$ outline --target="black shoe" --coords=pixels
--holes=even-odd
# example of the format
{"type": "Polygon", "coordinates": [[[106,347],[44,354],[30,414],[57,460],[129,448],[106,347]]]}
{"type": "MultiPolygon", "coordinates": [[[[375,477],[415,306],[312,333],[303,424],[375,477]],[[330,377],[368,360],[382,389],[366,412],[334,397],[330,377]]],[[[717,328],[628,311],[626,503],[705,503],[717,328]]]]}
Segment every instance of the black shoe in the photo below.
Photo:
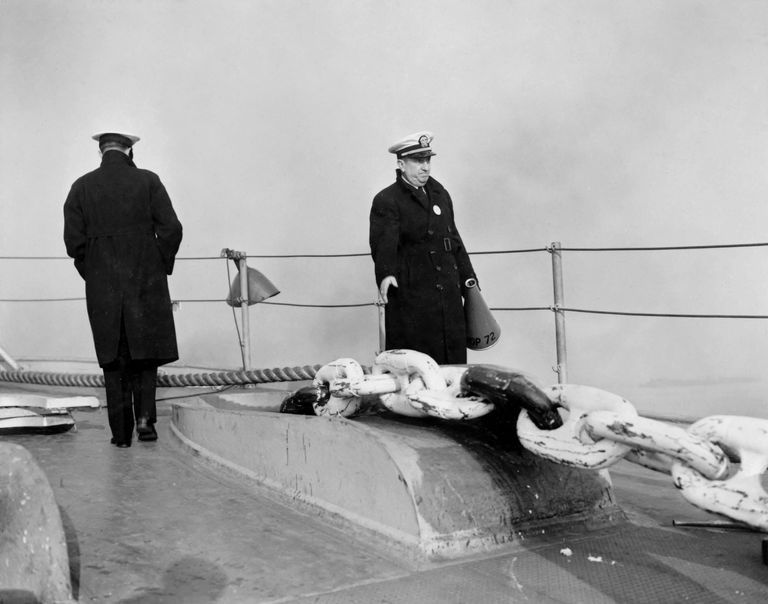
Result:
{"type": "Polygon", "coordinates": [[[127,448],[131,446],[130,440],[129,442],[117,442],[116,445],[119,448],[127,448]]]}
{"type": "Polygon", "coordinates": [[[137,426],[138,440],[144,442],[151,441],[155,441],[159,438],[153,424],[147,423],[145,419],[143,423],[140,419],[137,426]]]}

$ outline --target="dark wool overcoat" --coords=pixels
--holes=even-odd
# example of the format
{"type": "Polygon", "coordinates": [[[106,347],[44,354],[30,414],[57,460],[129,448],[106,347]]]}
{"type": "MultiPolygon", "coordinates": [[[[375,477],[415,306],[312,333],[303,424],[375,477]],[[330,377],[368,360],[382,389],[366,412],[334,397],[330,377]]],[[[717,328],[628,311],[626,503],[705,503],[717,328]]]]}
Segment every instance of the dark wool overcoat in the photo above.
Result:
{"type": "Polygon", "coordinates": [[[369,239],[377,285],[389,274],[397,278],[398,288],[389,287],[385,316],[386,349],[408,348],[430,355],[438,364],[466,364],[466,331],[463,304],[464,282],[475,275],[469,257],[455,224],[453,204],[450,195],[440,183],[430,177],[425,186],[426,196],[405,182],[398,171],[396,181],[374,197],[371,210],[369,239]]]}
{"type": "Polygon", "coordinates": [[[157,175],[150,171],[137,168],[131,159],[121,152],[113,150],[104,153],[100,167],[74,181],[64,206],[64,240],[68,255],[74,258],[76,268],[85,281],[87,309],[98,361],[101,367],[117,359],[122,319],[125,328],[130,355],[133,359],[156,361],[159,366],[179,359],[167,278],[172,272],[182,237],[182,228],[165,188],[157,175]]]}

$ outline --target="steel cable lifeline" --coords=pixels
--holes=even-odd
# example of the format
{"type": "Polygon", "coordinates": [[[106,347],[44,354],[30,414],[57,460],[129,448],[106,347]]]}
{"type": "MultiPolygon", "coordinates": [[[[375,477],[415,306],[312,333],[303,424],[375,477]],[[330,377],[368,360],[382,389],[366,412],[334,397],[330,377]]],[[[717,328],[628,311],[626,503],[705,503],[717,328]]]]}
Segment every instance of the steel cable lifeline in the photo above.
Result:
{"type": "MultiPolygon", "coordinates": [[[[613,247],[560,247],[564,251],[590,252],[625,251],[664,251],[760,247],[768,247],[768,242],[755,242],[751,243],[729,244],[712,244],[669,246],[635,246],[613,247]]],[[[368,257],[370,252],[360,252],[358,253],[323,254],[248,254],[250,258],[274,259],[289,258],[327,258],[350,257],[368,257]]],[[[471,252],[470,255],[479,255],[524,253],[546,251],[550,250],[549,246],[541,247],[517,249],[480,251],[471,252]]],[[[0,256],[0,260],[61,260],[72,261],[68,256],[0,256]]],[[[221,260],[222,256],[177,257],[177,261],[196,260],[221,260]]]]}
{"type": "Polygon", "coordinates": [[[768,319],[768,315],[715,314],[677,313],[660,313],[598,310],[588,309],[583,309],[557,305],[555,306],[510,307],[493,307],[489,310],[498,311],[527,311],[538,310],[571,312],[587,314],[593,314],[619,316],[628,316],[672,318],[696,318],[719,319],[768,319]]]}
{"type": "Polygon", "coordinates": [[[713,249],[732,248],[761,247],[768,246],[768,243],[758,242],[760,243],[730,244],[718,244],[696,245],[674,246],[638,246],[616,247],[561,247],[563,251],[589,252],[622,251],[664,251],[687,250],[713,249]]]}
{"type": "MultiPolygon", "coordinates": [[[[546,310],[557,312],[561,311],[620,316],[635,316],[684,318],[768,319],[768,315],[751,314],[747,315],[716,313],[654,313],[571,308],[560,305],[513,307],[491,307],[491,311],[523,311],[546,310]]],[[[667,251],[764,247],[768,246],[768,241],[738,244],[710,244],[671,246],[579,247],[557,247],[558,251],[585,252],[667,251]]],[[[248,254],[249,258],[273,259],[367,257],[369,253],[355,253],[323,254],[248,254]]],[[[260,303],[276,306],[307,308],[356,308],[376,306],[377,302],[348,303],[338,304],[317,304],[264,301],[260,303]]],[[[498,250],[491,250],[472,252],[469,255],[486,255],[540,252],[553,252],[554,245],[544,247],[498,250]]],[[[55,302],[84,301],[85,297],[72,297],[70,298],[24,298],[0,299],[0,302],[55,302]]],[[[72,260],[67,256],[0,256],[0,260],[72,260]]],[[[196,299],[174,299],[173,303],[217,303],[227,301],[223,299],[196,299]]],[[[228,256],[178,257],[178,261],[205,260],[220,260],[228,256]]]]}

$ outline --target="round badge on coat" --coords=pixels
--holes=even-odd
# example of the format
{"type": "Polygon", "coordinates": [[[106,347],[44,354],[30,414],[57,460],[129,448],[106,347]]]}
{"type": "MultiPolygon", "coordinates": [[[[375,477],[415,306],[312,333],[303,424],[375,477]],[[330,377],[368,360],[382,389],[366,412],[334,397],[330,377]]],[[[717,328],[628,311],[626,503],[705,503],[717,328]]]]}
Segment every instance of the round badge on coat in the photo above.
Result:
{"type": "Polygon", "coordinates": [[[441,215],[442,212],[439,206],[435,204],[434,206],[433,204],[433,210],[436,215],[441,215]]]}

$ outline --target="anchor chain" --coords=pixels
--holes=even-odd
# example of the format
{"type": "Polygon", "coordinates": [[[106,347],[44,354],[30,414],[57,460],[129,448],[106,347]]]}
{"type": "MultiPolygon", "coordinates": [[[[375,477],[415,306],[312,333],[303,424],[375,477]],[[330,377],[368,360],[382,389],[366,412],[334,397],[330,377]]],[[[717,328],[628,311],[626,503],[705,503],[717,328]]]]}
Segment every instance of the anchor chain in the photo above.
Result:
{"type": "Polygon", "coordinates": [[[458,366],[439,366],[428,355],[411,350],[399,349],[384,351],[378,355],[368,373],[352,359],[342,358],[327,364],[318,371],[312,386],[299,389],[283,401],[283,412],[351,417],[378,407],[409,417],[433,417],[449,420],[470,420],[484,416],[497,408],[506,407],[517,411],[521,408],[528,409],[534,424],[543,430],[561,426],[562,420],[541,386],[530,376],[523,372],[492,365],[458,366]]]}
{"type": "Polygon", "coordinates": [[[379,354],[368,375],[353,359],[340,359],[320,368],[311,387],[303,388],[284,401],[283,412],[353,417],[379,405],[392,412],[412,417],[433,417],[452,420],[468,420],[483,416],[502,406],[520,409],[515,430],[522,446],[533,453],[556,463],[589,470],[607,469],[623,459],[672,476],[674,485],[688,502],[707,511],[721,515],[768,533],[768,496],[760,480],[768,468],[768,419],[732,416],[712,416],[701,419],[686,429],[657,420],[641,417],[632,403],[617,395],[594,387],[572,384],[558,384],[543,388],[524,372],[491,365],[439,366],[428,356],[411,350],[389,350],[379,354]]]}

